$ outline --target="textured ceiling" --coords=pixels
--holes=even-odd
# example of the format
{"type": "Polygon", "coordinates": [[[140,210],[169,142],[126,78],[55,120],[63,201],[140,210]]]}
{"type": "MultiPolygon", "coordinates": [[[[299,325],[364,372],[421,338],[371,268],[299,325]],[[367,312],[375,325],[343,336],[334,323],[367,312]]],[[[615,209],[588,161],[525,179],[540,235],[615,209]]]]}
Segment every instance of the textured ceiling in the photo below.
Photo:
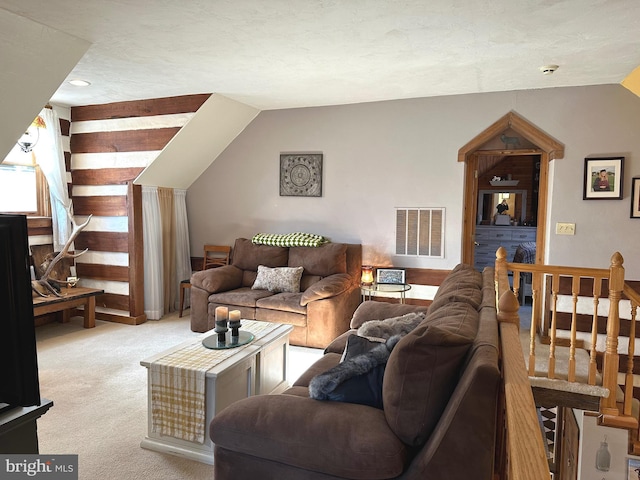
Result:
{"type": "Polygon", "coordinates": [[[50,101],[71,106],[200,93],[218,93],[262,110],[351,103],[392,99],[566,86],[620,83],[640,62],[640,0],[227,0],[0,0],[1,8],[91,42],[92,46],[66,79],[81,78],[92,82],[90,87],[79,88],[63,83],[50,101]],[[561,66],[553,75],[542,75],[538,67],[552,63],[561,66]]]}

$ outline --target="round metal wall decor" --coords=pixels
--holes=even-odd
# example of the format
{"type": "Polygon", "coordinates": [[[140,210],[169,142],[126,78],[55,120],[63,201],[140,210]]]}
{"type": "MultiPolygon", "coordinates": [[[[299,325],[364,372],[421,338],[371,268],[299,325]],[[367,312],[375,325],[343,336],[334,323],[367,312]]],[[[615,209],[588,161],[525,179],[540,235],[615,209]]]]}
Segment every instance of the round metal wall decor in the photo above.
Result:
{"type": "Polygon", "coordinates": [[[323,154],[280,154],[280,196],[305,196],[320,197],[322,194],[322,168],[323,154]]]}

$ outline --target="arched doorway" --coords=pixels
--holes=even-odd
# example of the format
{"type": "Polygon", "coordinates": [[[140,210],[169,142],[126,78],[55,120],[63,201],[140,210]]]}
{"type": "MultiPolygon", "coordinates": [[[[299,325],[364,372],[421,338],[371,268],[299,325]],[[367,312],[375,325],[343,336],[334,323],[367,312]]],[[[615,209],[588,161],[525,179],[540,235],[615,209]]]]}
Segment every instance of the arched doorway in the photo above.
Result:
{"type": "Polygon", "coordinates": [[[559,142],[514,112],[509,112],[459,149],[458,160],[465,163],[464,208],[462,246],[462,263],[474,265],[474,251],[475,234],[478,211],[478,183],[479,157],[530,155],[539,155],[540,159],[536,223],[538,227],[536,235],[536,263],[542,263],[545,255],[546,224],[548,189],[549,161],[564,158],[564,145],[559,142]],[[504,149],[486,148],[492,141],[503,136],[504,149]],[[514,133],[526,141],[530,145],[521,149],[518,144],[513,138],[514,133]],[[511,143],[504,141],[512,139],[511,143]]]}

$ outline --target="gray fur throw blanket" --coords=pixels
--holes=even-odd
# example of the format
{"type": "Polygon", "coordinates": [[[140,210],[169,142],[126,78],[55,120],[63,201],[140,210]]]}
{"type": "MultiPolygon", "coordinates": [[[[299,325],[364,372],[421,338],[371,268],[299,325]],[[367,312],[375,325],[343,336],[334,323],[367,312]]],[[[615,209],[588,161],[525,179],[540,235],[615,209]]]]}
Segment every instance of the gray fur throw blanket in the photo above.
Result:
{"type": "Polygon", "coordinates": [[[382,380],[385,366],[391,352],[402,336],[398,335],[390,338],[385,342],[375,346],[369,351],[344,361],[327,371],[314,377],[309,384],[309,394],[311,398],[319,400],[331,400],[352,403],[359,403],[382,408],[382,380]]]}
{"type": "Polygon", "coordinates": [[[398,317],[394,317],[382,320],[372,320],[363,323],[357,331],[357,335],[373,339],[384,340],[396,335],[405,335],[410,332],[420,324],[426,317],[426,312],[419,312],[417,313],[409,313],[398,317]]]}

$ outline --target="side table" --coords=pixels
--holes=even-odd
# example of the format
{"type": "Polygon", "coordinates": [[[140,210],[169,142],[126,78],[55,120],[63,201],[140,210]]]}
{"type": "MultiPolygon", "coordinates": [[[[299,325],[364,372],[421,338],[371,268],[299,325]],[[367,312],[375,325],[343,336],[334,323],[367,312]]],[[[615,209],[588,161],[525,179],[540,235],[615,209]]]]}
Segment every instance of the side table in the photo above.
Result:
{"type": "Polygon", "coordinates": [[[397,293],[401,296],[399,299],[401,304],[405,304],[405,293],[411,289],[411,285],[407,284],[381,284],[375,283],[371,285],[361,285],[361,289],[362,293],[363,301],[370,300],[378,293],[390,293],[394,294],[397,293]]]}

